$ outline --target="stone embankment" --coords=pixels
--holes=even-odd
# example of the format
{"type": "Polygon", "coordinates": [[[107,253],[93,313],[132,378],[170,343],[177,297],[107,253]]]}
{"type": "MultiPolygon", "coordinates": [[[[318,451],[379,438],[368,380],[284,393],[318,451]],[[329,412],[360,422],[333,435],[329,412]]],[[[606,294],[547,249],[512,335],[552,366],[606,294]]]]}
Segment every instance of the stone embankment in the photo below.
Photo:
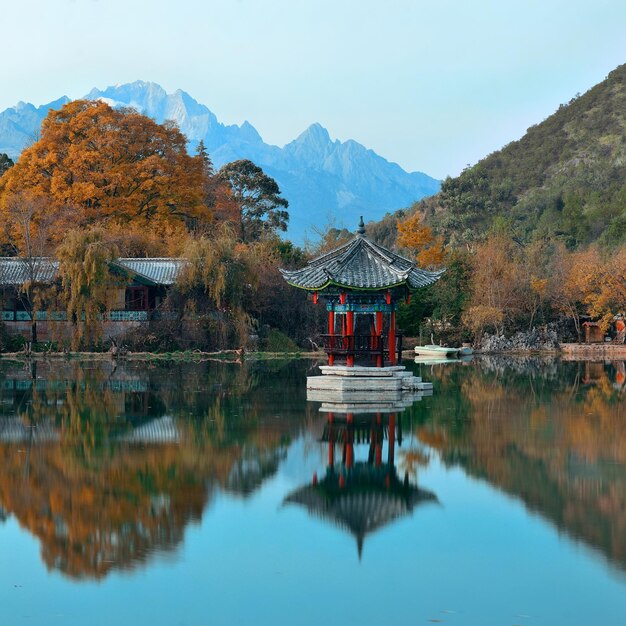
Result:
{"type": "Polygon", "coordinates": [[[534,329],[530,331],[520,331],[508,338],[502,335],[491,335],[485,334],[482,338],[480,344],[480,352],[486,353],[535,352],[533,351],[550,352],[555,352],[559,351],[559,344],[556,331],[552,329],[534,329]]]}
{"type": "Polygon", "coordinates": [[[583,344],[565,343],[560,346],[562,354],[562,358],[566,360],[578,360],[582,359],[599,360],[626,360],[626,345],[609,343],[599,344],[583,344]]]}

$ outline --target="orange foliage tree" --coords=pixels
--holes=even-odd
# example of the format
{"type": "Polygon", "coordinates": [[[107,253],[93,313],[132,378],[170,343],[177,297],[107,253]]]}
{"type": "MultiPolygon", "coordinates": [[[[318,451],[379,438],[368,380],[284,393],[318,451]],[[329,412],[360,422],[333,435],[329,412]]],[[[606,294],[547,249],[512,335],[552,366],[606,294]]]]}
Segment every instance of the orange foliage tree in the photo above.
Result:
{"type": "Polygon", "coordinates": [[[443,236],[435,236],[431,228],[424,223],[424,217],[422,213],[416,212],[411,216],[404,220],[398,223],[397,228],[398,232],[397,243],[401,248],[406,248],[415,252],[418,263],[423,267],[438,267],[443,265],[446,255],[443,236]]]}
{"type": "MultiPolygon", "coordinates": [[[[185,139],[178,129],[168,123],[161,125],[131,109],[115,110],[105,103],[78,100],[67,104],[58,111],[50,111],[42,126],[40,139],[24,152],[16,165],[6,172],[0,183],[0,209],[6,218],[9,197],[17,192],[45,198],[51,212],[67,211],[74,226],[83,226],[105,221],[140,227],[150,224],[150,230],[157,231],[171,224],[194,225],[211,221],[212,212],[206,205],[207,168],[202,156],[191,157],[187,152],[185,139]]],[[[59,227],[56,233],[57,241],[62,238],[65,228],[59,227]]]]}
{"type": "Polygon", "coordinates": [[[553,276],[553,292],[558,308],[573,319],[579,338],[581,334],[580,323],[580,315],[586,314],[595,319],[599,319],[603,332],[607,331],[615,314],[626,311],[626,249],[616,250],[609,255],[603,254],[596,245],[585,250],[570,252],[561,249],[558,260],[557,269],[553,276]]]}
{"type": "Polygon", "coordinates": [[[473,272],[471,284],[471,293],[469,306],[464,315],[464,322],[479,336],[486,327],[494,328],[498,334],[502,334],[507,322],[521,313],[525,307],[527,282],[515,243],[503,233],[493,233],[486,241],[476,247],[476,252],[473,258],[473,272]]]}

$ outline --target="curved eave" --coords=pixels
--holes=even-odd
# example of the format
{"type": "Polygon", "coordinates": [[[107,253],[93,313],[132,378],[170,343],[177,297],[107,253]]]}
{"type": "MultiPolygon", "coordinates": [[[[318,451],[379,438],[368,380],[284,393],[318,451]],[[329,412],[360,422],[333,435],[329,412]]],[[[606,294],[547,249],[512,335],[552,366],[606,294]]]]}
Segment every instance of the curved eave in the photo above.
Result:
{"type": "Polygon", "coordinates": [[[317,291],[322,291],[330,287],[335,287],[339,289],[372,292],[380,292],[388,289],[392,289],[404,286],[410,291],[416,291],[435,283],[446,270],[441,270],[428,277],[425,284],[415,286],[410,283],[408,278],[399,281],[391,284],[379,287],[368,287],[348,284],[330,279],[318,285],[303,285],[294,281],[293,278],[288,277],[281,269],[283,276],[288,284],[293,287],[312,292],[317,291]]]}
{"type": "Polygon", "coordinates": [[[377,292],[398,287],[405,285],[409,287],[407,281],[403,281],[383,287],[365,287],[343,284],[342,283],[330,280],[319,286],[304,286],[286,279],[286,282],[290,285],[297,288],[312,292],[317,291],[321,291],[330,287],[335,287],[339,289],[342,289],[358,291],[377,292]]]}

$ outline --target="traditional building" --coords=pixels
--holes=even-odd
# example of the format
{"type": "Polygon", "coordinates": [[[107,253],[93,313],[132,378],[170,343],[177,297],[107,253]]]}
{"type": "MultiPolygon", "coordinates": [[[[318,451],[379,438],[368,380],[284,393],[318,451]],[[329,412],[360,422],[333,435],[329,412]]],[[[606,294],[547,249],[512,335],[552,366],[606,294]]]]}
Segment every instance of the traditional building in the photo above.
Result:
{"type": "MultiPolygon", "coordinates": [[[[105,319],[105,335],[114,336],[127,330],[128,323],[144,322],[161,315],[160,308],[168,291],[175,282],[185,263],[184,259],[161,258],[118,258],[110,267],[112,278],[111,296],[112,306],[105,319]],[[117,277],[123,279],[118,283],[113,279],[117,277]]],[[[59,262],[51,258],[33,258],[5,257],[0,259],[0,286],[2,301],[2,319],[10,333],[30,336],[33,314],[37,323],[39,340],[50,339],[51,326],[68,321],[64,310],[51,310],[41,306],[33,313],[22,294],[23,286],[29,283],[49,285],[58,280],[59,262]]]]}
{"type": "Polygon", "coordinates": [[[309,262],[307,266],[298,270],[281,270],[283,276],[288,283],[313,294],[313,301],[317,304],[319,297],[324,299],[328,313],[328,333],[322,336],[330,367],[343,360],[348,367],[352,367],[358,362],[370,366],[382,367],[395,364],[399,361],[402,349],[402,337],[396,327],[396,311],[399,303],[410,301],[412,292],[433,283],[439,279],[443,271],[429,271],[418,268],[415,263],[367,239],[362,217],[355,238],[342,246],[309,262]]]}

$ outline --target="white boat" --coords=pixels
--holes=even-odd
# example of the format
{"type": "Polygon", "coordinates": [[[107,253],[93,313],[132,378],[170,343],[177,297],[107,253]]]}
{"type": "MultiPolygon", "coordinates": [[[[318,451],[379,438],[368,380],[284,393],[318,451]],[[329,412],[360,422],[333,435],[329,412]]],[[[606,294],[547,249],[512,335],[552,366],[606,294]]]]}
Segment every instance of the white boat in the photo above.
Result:
{"type": "Polygon", "coordinates": [[[417,346],[414,348],[415,352],[418,356],[439,357],[443,358],[447,357],[451,357],[455,358],[459,356],[460,348],[455,348],[435,345],[431,344],[432,345],[421,346],[417,346]]]}

